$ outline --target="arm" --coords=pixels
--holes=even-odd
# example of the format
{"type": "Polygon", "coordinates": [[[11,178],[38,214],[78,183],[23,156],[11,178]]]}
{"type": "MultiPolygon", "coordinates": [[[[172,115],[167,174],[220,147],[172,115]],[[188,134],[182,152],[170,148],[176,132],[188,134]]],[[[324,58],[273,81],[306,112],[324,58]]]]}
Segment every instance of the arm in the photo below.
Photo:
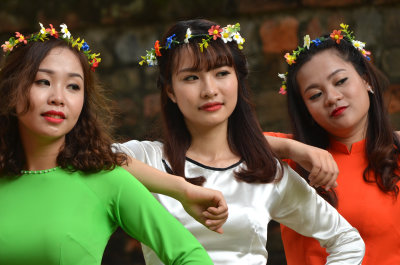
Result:
{"type": "Polygon", "coordinates": [[[121,168],[116,168],[113,181],[118,183],[114,193],[112,206],[113,218],[118,225],[131,236],[137,239],[154,250],[157,255],[164,264],[188,264],[192,265],[213,264],[206,251],[190,232],[185,228],[170,214],[165,209],[139,181],[121,168]]]}
{"type": "Polygon", "coordinates": [[[272,203],[271,212],[272,218],[288,227],[305,236],[316,238],[329,254],[326,264],[332,265],[347,264],[361,264],[365,251],[365,245],[357,230],[353,227],[329,204],[321,197],[295,172],[284,163],[284,175],[280,182],[277,183],[275,188],[277,200],[272,203]]]}
{"type": "Polygon", "coordinates": [[[129,157],[129,163],[123,167],[134,176],[152,192],[166,195],[174,198],[180,201],[186,211],[199,222],[206,226],[210,229],[219,233],[223,233],[222,225],[224,224],[228,216],[228,208],[222,193],[218,191],[194,185],[184,180],[184,178],[172,175],[153,168],[133,158],[129,157]]]}
{"type": "Polygon", "coordinates": [[[298,141],[292,139],[272,136],[265,134],[267,140],[272,149],[277,155],[281,159],[289,158],[297,163],[310,173],[309,175],[310,185],[315,187],[324,186],[326,190],[337,186],[336,180],[339,173],[337,165],[331,154],[327,151],[319,148],[304,144],[298,141]]]}

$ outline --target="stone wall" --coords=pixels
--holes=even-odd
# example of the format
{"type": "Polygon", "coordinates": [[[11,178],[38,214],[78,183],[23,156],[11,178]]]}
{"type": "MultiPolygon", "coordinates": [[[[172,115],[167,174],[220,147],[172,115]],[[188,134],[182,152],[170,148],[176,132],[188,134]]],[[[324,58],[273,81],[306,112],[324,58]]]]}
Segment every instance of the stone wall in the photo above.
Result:
{"type": "MultiPolygon", "coordinates": [[[[156,86],[156,72],[153,67],[140,68],[137,63],[140,56],[153,46],[155,40],[160,38],[167,27],[177,20],[192,18],[207,18],[224,25],[239,22],[242,27],[241,33],[246,39],[244,52],[248,56],[250,69],[250,80],[259,119],[264,130],[290,131],[286,110],[286,97],[278,94],[281,81],[277,76],[277,72],[285,72],[287,66],[283,58],[283,53],[295,49],[306,33],[313,38],[337,28],[341,22],[348,23],[358,39],[367,42],[367,49],[372,51],[374,64],[388,76],[392,84],[386,95],[388,106],[395,128],[400,130],[400,0],[219,0],[190,1],[186,0],[68,0],[35,0],[1,0],[0,5],[0,42],[5,42],[13,32],[29,33],[38,30],[38,22],[57,24],[66,23],[74,36],[83,36],[95,51],[101,52],[102,62],[96,73],[114,100],[119,112],[116,122],[116,133],[123,139],[142,139],[159,130],[157,124],[159,117],[159,95],[156,86]]],[[[125,242],[126,238],[117,232],[108,250],[104,264],[132,264],[137,246],[134,241],[125,242]],[[125,254],[116,254],[113,245],[125,249],[125,254]]],[[[269,264],[285,264],[279,239],[279,231],[275,225],[271,228],[269,264]]]]}

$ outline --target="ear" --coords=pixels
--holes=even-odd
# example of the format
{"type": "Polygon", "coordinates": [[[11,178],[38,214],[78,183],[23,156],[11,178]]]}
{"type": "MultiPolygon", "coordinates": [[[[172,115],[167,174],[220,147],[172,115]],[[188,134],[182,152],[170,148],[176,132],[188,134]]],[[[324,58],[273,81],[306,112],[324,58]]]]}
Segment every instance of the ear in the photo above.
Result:
{"type": "Polygon", "coordinates": [[[166,91],[168,97],[169,97],[172,102],[176,103],[176,98],[173,92],[173,90],[171,86],[167,86],[166,89],[167,93],[166,91]]]}
{"type": "Polygon", "coordinates": [[[372,94],[374,94],[374,92],[371,86],[368,81],[364,78],[363,77],[363,82],[368,93],[369,92],[372,94]]]}

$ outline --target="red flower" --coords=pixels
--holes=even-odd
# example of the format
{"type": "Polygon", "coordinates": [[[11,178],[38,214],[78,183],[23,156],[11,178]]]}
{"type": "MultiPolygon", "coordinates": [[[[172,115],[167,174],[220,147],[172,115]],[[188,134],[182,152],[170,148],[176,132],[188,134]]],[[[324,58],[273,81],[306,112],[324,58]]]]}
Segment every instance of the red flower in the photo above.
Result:
{"type": "Polygon", "coordinates": [[[159,40],[157,40],[154,45],[155,51],[156,56],[162,56],[161,51],[160,53],[160,49],[159,40]]]}
{"type": "Polygon", "coordinates": [[[214,26],[214,24],[208,31],[209,35],[213,36],[214,41],[215,40],[219,37],[221,37],[221,34],[220,33],[224,30],[220,29],[220,26],[218,25],[214,26]]]}
{"type": "Polygon", "coordinates": [[[25,44],[27,44],[27,41],[23,35],[18,32],[17,31],[15,36],[19,39],[17,40],[21,43],[22,42],[25,44]]]}
{"type": "Polygon", "coordinates": [[[337,44],[340,44],[340,40],[343,39],[343,35],[341,35],[341,30],[333,30],[333,31],[330,35],[331,38],[335,41],[336,41],[337,44]]]}
{"type": "Polygon", "coordinates": [[[98,62],[96,58],[95,58],[91,60],[90,62],[91,66],[92,64],[91,69],[94,73],[95,72],[95,68],[97,68],[99,63],[98,62]]]}
{"type": "Polygon", "coordinates": [[[50,28],[47,28],[46,31],[50,33],[50,35],[56,38],[58,38],[58,33],[55,29],[52,24],[48,24],[50,25],[50,28]]]}

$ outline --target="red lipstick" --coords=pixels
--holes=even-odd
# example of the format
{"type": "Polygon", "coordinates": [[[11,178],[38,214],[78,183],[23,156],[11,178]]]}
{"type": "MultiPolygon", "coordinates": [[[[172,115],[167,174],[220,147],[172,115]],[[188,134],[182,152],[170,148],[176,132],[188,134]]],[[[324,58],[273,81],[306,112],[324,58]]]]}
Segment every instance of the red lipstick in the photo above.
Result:
{"type": "Polygon", "coordinates": [[[347,108],[348,107],[339,107],[335,109],[334,109],[331,114],[331,117],[337,117],[343,113],[347,108]]]}
{"type": "Polygon", "coordinates": [[[62,112],[52,110],[41,114],[44,118],[47,121],[51,123],[55,123],[57,124],[62,122],[65,118],[65,114],[62,112]]]}
{"type": "Polygon", "coordinates": [[[204,104],[199,108],[202,110],[211,112],[219,110],[222,106],[224,104],[217,102],[211,102],[209,103],[204,104]]]}

